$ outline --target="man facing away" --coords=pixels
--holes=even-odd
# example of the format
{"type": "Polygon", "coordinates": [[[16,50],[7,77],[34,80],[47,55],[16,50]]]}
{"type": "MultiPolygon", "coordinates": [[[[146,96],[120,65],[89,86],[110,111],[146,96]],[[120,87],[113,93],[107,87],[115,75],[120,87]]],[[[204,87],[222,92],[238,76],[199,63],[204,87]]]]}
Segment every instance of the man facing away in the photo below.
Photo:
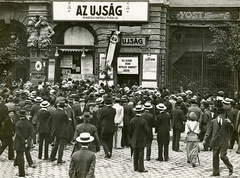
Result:
{"type": "Polygon", "coordinates": [[[82,132],[79,137],[76,138],[76,141],[82,145],[81,149],[77,151],[73,154],[70,162],[69,171],[69,177],[72,178],[82,178],[89,177],[87,178],[92,178],[96,177],[94,176],[96,160],[96,156],[94,152],[90,151],[88,148],[89,143],[90,143],[95,139],[89,133],[85,132],[82,132]]]}

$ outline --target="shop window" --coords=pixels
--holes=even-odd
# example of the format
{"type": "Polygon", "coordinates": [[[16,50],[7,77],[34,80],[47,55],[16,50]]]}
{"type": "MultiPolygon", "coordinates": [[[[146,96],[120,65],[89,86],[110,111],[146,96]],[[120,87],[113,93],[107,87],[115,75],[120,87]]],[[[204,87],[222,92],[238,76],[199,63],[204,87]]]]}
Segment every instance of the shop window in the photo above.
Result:
{"type": "Polygon", "coordinates": [[[94,38],[92,34],[86,29],[85,28],[76,26],[77,27],[72,27],[66,30],[64,34],[64,45],[83,45],[85,46],[90,45],[94,45],[94,38]]]}

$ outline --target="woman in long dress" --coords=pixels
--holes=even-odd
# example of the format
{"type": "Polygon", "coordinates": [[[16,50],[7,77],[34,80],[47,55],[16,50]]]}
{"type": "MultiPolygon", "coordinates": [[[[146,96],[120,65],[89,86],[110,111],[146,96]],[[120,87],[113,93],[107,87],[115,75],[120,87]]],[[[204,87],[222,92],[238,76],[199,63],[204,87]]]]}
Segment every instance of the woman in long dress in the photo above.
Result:
{"type": "Polygon", "coordinates": [[[194,112],[190,112],[188,116],[189,119],[187,121],[185,125],[186,138],[187,146],[187,162],[192,164],[192,167],[196,167],[196,164],[199,158],[198,156],[199,148],[198,142],[199,142],[198,134],[200,133],[199,124],[197,121],[197,116],[194,112]]]}

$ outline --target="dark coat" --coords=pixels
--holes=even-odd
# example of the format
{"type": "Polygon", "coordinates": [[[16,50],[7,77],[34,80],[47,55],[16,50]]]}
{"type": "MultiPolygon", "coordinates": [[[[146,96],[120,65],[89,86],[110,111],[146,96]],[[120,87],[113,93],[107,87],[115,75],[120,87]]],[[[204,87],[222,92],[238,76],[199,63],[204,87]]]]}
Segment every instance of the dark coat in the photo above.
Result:
{"type": "Polygon", "coordinates": [[[70,163],[69,172],[69,177],[72,178],[92,178],[96,177],[94,175],[95,170],[96,158],[95,154],[87,148],[81,148],[80,150],[75,152],[72,156],[70,163]]]}
{"type": "Polygon", "coordinates": [[[1,126],[5,119],[7,118],[8,114],[8,109],[6,105],[4,104],[6,103],[0,103],[0,133],[2,128],[1,126]]]}
{"type": "Polygon", "coordinates": [[[130,122],[130,121],[135,115],[134,111],[133,110],[129,105],[125,104],[124,106],[123,104],[124,111],[123,124],[124,128],[125,126],[129,126],[130,122]]]}
{"type": "Polygon", "coordinates": [[[155,119],[153,115],[147,111],[145,111],[142,115],[143,118],[145,119],[150,133],[148,137],[149,138],[153,139],[153,134],[152,129],[155,125],[155,119]]]}
{"type": "MultiPolygon", "coordinates": [[[[74,135],[74,140],[76,140],[76,139],[80,134],[84,132],[88,132],[90,135],[94,137],[94,141],[90,143],[88,148],[89,148],[90,151],[100,151],[100,144],[99,137],[97,132],[97,128],[93,125],[89,123],[84,122],[84,123],[77,125],[74,135]]],[[[74,152],[80,149],[81,148],[81,144],[76,142],[75,146],[74,147],[73,152],[74,152]]]]}
{"type": "Polygon", "coordinates": [[[101,123],[101,132],[104,133],[114,133],[115,131],[115,127],[114,118],[116,113],[116,109],[110,106],[105,106],[102,110],[100,117],[101,123]]]}
{"type": "Polygon", "coordinates": [[[82,116],[84,113],[85,112],[89,111],[88,110],[85,104],[85,107],[84,105],[83,112],[81,110],[81,106],[79,104],[79,107],[75,108],[75,116],[74,125],[75,127],[79,124],[83,123],[84,120],[81,118],[79,117],[82,116]]]}
{"type": "Polygon", "coordinates": [[[239,110],[235,108],[233,109],[231,109],[228,114],[228,117],[234,125],[234,131],[237,131],[237,117],[239,110]]]}
{"type": "Polygon", "coordinates": [[[24,118],[25,119],[21,119],[16,123],[15,128],[15,132],[16,134],[14,142],[14,149],[17,151],[25,151],[25,144],[27,144],[28,148],[31,144],[31,143],[33,136],[34,132],[33,127],[31,123],[28,119],[24,118]]]}
{"type": "Polygon", "coordinates": [[[51,128],[49,122],[50,116],[50,112],[48,110],[40,109],[37,114],[38,128],[38,132],[41,133],[49,133],[50,135],[51,131],[51,128]]]}
{"type": "Polygon", "coordinates": [[[157,140],[158,144],[163,144],[161,145],[169,144],[170,138],[170,115],[168,113],[164,112],[157,114],[156,120],[155,133],[157,133],[157,140]]]}
{"type": "Polygon", "coordinates": [[[59,137],[63,137],[67,138],[68,136],[68,124],[69,120],[68,116],[62,109],[58,108],[54,113],[52,117],[52,124],[51,135],[54,136],[59,137]]]}
{"type": "Polygon", "coordinates": [[[212,120],[208,129],[205,135],[204,140],[204,141],[208,141],[210,138],[211,148],[213,149],[217,149],[221,146],[223,148],[228,149],[228,142],[230,138],[230,132],[233,128],[233,124],[232,123],[228,123],[225,119],[223,119],[221,128],[219,131],[218,126],[218,119],[216,118],[212,120]]]}
{"type": "Polygon", "coordinates": [[[173,109],[171,113],[171,128],[175,129],[179,129],[183,131],[184,131],[185,127],[184,126],[184,121],[186,121],[185,118],[183,111],[179,108],[178,109],[177,107],[173,109]]]}
{"type": "Polygon", "coordinates": [[[150,133],[149,128],[148,128],[146,120],[141,116],[140,115],[136,115],[130,122],[129,128],[129,132],[131,137],[131,147],[134,148],[143,148],[145,147],[147,142],[147,138],[149,137],[150,133]]]}
{"type": "Polygon", "coordinates": [[[14,134],[14,129],[15,131],[14,126],[15,126],[14,124],[14,120],[11,120],[9,117],[6,119],[5,120],[2,127],[2,137],[6,136],[7,137],[12,137],[14,134]]]}
{"type": "Polygon", "coordinates": [[[37,124],[37,113],[41,108],[40,104],[36,103],[37,104],[32,105],[31,109],[31,113],[32,119],[31,117],[32,124],[37,124]]]}

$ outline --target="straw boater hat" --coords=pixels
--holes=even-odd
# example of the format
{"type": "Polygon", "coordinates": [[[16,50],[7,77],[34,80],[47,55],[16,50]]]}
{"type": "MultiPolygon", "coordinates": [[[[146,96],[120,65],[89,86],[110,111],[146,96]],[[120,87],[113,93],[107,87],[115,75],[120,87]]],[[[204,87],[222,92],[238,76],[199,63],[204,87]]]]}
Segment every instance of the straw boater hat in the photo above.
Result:
{"type": "Polygon", "coordinates": [[[11,95],[8,97],[8,101],[13,101],[14,98],[13,95],[11,95]]]}
{"type": "Polygon", "coordinates": [[[145,103],[144,106],[145,109],[152,109],[152,107],[151,103],[145,103]]]}
{"type": "Polygon", "coordinates": [[[47,101],[45,99],[42,103],[41,101],[40,107],[45,108],[46,108],[51,104],[47,101]]]}
{"type": "Polygon", "coordinates": [[[36,97],[34,101],[38,103],[40,103],[44,100],[40,97],[36,97]]]}
{"type": "Polygon", "coordinates": [[[93,141],[94,139],[93,135],[92,137],[88,132],[84,132],[80,134],[81,135],[77,137],[76,140],[77,142],[82,143],[89,143],[93,141]]]}
{"type": "Polygon", "coordinates": [[[160,104],[156,105],[156,108],[163,111],[166,110],[167,107],[162,103],[158,103],[160,104]]]}
{"type": "Polygon", "coordinates": [[[133,110],[137,112],[140,112],[144,110],[144,107],[141,105],[136,105],[134,109],[133,110]]]}

